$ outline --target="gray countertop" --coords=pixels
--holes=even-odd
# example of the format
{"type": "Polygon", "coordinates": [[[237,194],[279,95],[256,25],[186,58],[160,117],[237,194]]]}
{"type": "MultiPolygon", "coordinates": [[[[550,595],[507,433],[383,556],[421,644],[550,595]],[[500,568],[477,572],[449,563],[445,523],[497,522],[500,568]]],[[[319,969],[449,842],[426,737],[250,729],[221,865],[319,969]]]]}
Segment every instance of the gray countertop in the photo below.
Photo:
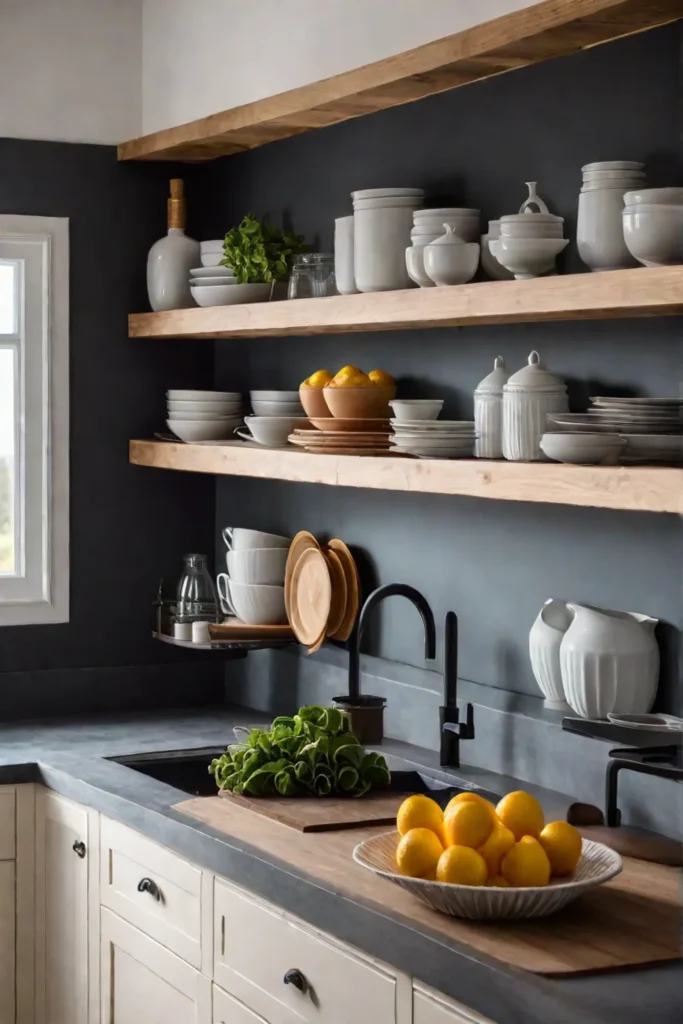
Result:
{"type": "MultiPolygon", "coordinates": [[[[551,979],[512,969],[440,934],[418,928],[387,908],[382,913],[360,901],[356,902],[256,850],[173,810],[171,806],[187,798],[187,794],[105,758],[147,752],[223,746],[232,739],[232,726],[265,722],[265,716],[236,707],[188,711],[0,724],[0,783],[38,782],[131,827],[288,910],[317,927],[440,990],[501,1024],[641,1024],[644,1011],[653,1024],[680,1024],[683,1019],[683,967],[681,962],[653,968],[551,979]]],[[[382,748],[392,768],[421,766],[437,770],[436,753],[388,741],[382,748]]],[[[522,786],[517,780],[464,766],[456,775],[498,794],[522,786]]],[[[524,788],[540,796],[547,814],[564,817],[570,799],[525,783],[524,788]]]]}

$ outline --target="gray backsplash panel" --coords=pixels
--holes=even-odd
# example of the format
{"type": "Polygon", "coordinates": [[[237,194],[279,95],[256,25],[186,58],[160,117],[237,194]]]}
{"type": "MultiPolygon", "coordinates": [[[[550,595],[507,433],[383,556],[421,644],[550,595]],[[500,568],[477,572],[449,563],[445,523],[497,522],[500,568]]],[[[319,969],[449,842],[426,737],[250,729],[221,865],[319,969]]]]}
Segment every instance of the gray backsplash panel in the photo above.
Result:
{"type": "MultiPolygon", "coordinates": [[[[415,585],[430,600],[440,625],[447,609],[455,609],[460,621],[461,690],[474,689],[478,718],[477,738],[462,757],[602,803],[606,745],[562,735],[558,716],[544,710],[529,666],[528,631],[543,601],[551,596],[658,616],[663,663],[658,708],[683,713],[681,659],[683,526],[678,517],[403,493],[378,492],[230,478],[217,481],[217,534],[228,523],[285,533],[307,528],[321,537],[340,536],[353,546],[364,567],[365,585],[398,581],[415,585]],[[533,702],[520,712],[513,700],[533,702]]],[[[481,207],[484,219],[517,210],[525,195],[524,181],[533,179],[553,211],[565,217],[567,236],[574,238],[581,166],[591,160],[645,159],[652,185],[681,183],[680,98],[681,87],[680,26],[656,31],[217,162],[205,168],[204,234],[211,238],[249,209],[289,221],[323,250],[332,247],[333,218],[349,213],[352,189],[385,185],[421,185],[434,201],[481,207]]],[[[582,322],[223,342],[216,345],[216,385],[221,388],[292,388],[320,366],[334,371],[346,363],[386,369],[398,376],[402,395],[445,397],[445,416],[472,417],[472,390],[501,353],[512,370],[522,366],[533,348],[568,382],[572,408],[580,412],[593,394],[679,395],[683,376],[680,318],[610,322],[582,322]]],[[[389,698],[387,733],[435,748],[438,687],[424,672],[405,680],[406,666],[423,667],[421,625],[415,610],[397,597],[381,606],[363,648],[382,659],[381,685],[389,698]]],[[[297,702],[330,698],[344,682],[337,655],[325,651],[311,660],[279,654],[227,667],[226,676],[229,696],[266,710],[290,709],[297,702]]],[[[675,785],[630,778],[623,782],[627,818],[662,828],[670,818],[681,820],[675,785]]],[[[563,269],[583,270],[573,241],[564,258],[563,269]]]]}

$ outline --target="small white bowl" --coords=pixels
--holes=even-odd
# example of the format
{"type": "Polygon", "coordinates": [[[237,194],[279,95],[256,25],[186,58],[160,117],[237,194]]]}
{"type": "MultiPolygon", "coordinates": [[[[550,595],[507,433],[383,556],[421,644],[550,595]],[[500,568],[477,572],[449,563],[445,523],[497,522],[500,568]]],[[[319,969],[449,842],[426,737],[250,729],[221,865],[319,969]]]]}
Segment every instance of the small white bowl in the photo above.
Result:
{"type": "Polygon", "coordinates": [[[617,435],[578,435],[568,432],[555,433],[551,432],[541,435],[540,448],[548,458],[559,462],[582,465],[616,465],[620,456],[626,447],[626,441],[617,435]],[[590,440],[586,441],[587,436],[590,440]]]}
{"type": "Polygon", "coordinates": [[[200,252],[203,254],[207,253],[222,252],[224,243],[224,239],[216,239],[212,240],[200,241],[200,252]]]}
{"type": "Polygon", "coordinates": [[[492,254],[502,265],[512,272],[517,280],[529,279],[544,275],[554,270],[556,258],[569,244],[569,239],[529,238],[502,238],[489,241],[489,247],[492,254]]]}
{"type": "Polygon", "coordinates": [[[197,305],[204,307],[263,302],[268,301],[271,293],[271,284],[255,283],[257,284],[242,284],[204,287],[200,286],[192,286],[190,290],[197,305]]]}
{"type": "Polygon", "coordinates": [[[176,413],[184,418],[191,418],[195,413],[226,415],[237,415],[241,413],[243,406],[241,401],[236,402],[230,401],[199,401],[167,399],[167,405],[169,412],[176,413]]]}
{"type": "Polygon", "coordinates": [[[480,246],[478,242],[459,242],[459,244],[439,244],[435,242],[424,247],[424,265],[426,273],[437,286],[450,286],[464,284],[470,281],[475,275],[479,264],[480,246]]]}
{"type": "Polygon", "coordinates": [[[192,412],[174,409],[169,408],[167,412],[168,418],[176,421],[199,422],[227,422],[237,426],[243,422],[243,413],[192,412]]]}
{"type": "Polygon", "coordinates": [[[639,262],[648,267],[654,267],[679,264],[683,262],[683,205],[648,204],[628,207],[624,208],[623,219],[624,240],[629,251],[639,262]]]}
{"type": "Polygon", "coordinates": [[[198,390],[187,390],[169,389],[166,393],[166,398],[170,400],[187,401],[219,401],[242,402],[242,394],[235,392],[212,391],[198,390]]]}
{"type": "Polygon", "coordinates": [[[300,400],[299,391],[273,390],[251,390],[249,393],[251,401],[278,402],[291,402],[299,404],[300,400]]]}
{"type": "MultiPolygon", "coordinates": [[[[214,277],[219,277],[226,278],[235,276],[235,272],[230,268],[221,265],[213,267],[204,267],[194,268],[189,271],[192,278],[202,279],[214,277]]],[[[196,283],[202,283],[200,279],[196,283]]]]}
{"type": "Polygon", "coordinates": [[[202,253],[200,259],[203,268],[208,268],[219,266],[223,258],[223,254],[221,250],[220,252],[202,253]]]}
{"type": "Polygon", "coordinates": [[[683,188],[679,187],[667,187],[660,188],[637,190],[625,193],[624,200],[627,207],[645,205],[683,205],[683,188]]]}
{"type": "Polygon", "coordinates": [[[388,402],[394,413],[394,419],[400,423],[406,423],[425,420],[432,421],[437,420],[443,407],[444,400],[431,399],[399,400],[395,399],[388,402]]]}
{"type": "Polygon", "coordinates": [[[211,420],[213,421],[169,419],[166,422],[170,431],[177,435],[181,440],[187,443],[193,443],[210,440],[222,440],[228,438],[232,435],[234,427],[230,421],[226,420],[211,420]]]}
{"type": "Polygon", "coordinates": [[[431,287],[435,287],[434,283],[425,272],[423,256],[424,250],[424,246],[413,245],[407,248],[405,253],[406,259],[406,266],[409,277],[422,288],[431,287]]]}
{"type": "Polygon", "coordinates": [[[267,447],[286,447],[289,434],[307,418],[300,416],[273,417],[245,416],[245,423],[250,432],[250,436],[237,429],[237,436],[245,440],[250,440],[267,447]]]}
{"type": "Polygon", "coordinates": [[[303,416],[305,415],[300,401],[292,402],[278,402],[260,401],[252,399],[251,404],[254,415],[265,417],[280,417],[303,416]]]}
{"type": "Polygon", "coordinates": [[[190,287],[215,287],[234,286],[238,284],[237,280],[234,276],[226,275],[228,276],[194,278],[192,276],[189,280],[190,287]]]}

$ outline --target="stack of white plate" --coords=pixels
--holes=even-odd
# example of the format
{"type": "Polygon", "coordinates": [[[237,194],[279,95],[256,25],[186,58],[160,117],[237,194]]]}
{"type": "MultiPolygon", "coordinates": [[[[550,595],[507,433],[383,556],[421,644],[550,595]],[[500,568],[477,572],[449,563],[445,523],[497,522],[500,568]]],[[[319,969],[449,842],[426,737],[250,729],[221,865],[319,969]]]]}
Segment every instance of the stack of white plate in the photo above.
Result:
{"type": "Polygon", "coordinates": [[[664,398],[593,397],[590,414],[602,423],[613,423],[627,442],[627,448],[621,458],[622,462],[680,462],[683,455],[683,399],[664,398]]]}
{"type": "Polygon", "coordinates": [[[230,392],[184,390],[170,390],[166,393],[168,410],[167,427],[179,438],[188,443],[212,440],[221,440],[232,436],[235,429],[243,424],[243,406],[241,393],[230,392]]]}
{"type": "Polygon", "coordinates": [[[424,458],[457,459],[473,457],[476,436],[474,421],[427,420],[406,422],[393,419],[390,422],[393,432],[390,438],[390,444],[396,451],[424,458]]]}
{"type": "Polygon", "coordinates": [[[219,306],[268,301],[271,293],[271,284],[264,283],[241,284],[237,282],[234,271],[229,268],[217,265],[222,258],[222,252],[217,252],[209,257],[202,254],[202,262],[207,259],[216,259],[216,265],[200,267],[190,270],[190,291],[195,302],[201,307],[219,306]]]}

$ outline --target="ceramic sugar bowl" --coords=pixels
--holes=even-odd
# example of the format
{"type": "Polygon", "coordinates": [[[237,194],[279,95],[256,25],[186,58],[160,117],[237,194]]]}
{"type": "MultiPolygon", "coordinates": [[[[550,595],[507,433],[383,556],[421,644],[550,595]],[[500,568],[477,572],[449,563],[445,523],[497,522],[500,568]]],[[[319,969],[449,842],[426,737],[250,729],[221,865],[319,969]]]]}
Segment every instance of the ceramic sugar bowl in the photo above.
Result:
{"type": "Polygon", "coordinates": [[[546,460],[539,443],[546,428],[548,414],[567,412],[569,408],[566,384],[562,380],[548,371],[541,363],[538,352],[534,351],[529,356],[528,365],[510,377],[503,389],[503,429],[502,450],[504,458],[514,461],[537,461],[546,460]]]}
{"type": "Polygon", "coordinates": [[[506,368],[504,358],[498,355],[494,361],[494,369],[477,386],[474,393],[474,411],[476,438],[475,447],[475,457],[487,459],[500,459],[502,455],[503,413],[503,389],[510,375],[506,368]]]}

